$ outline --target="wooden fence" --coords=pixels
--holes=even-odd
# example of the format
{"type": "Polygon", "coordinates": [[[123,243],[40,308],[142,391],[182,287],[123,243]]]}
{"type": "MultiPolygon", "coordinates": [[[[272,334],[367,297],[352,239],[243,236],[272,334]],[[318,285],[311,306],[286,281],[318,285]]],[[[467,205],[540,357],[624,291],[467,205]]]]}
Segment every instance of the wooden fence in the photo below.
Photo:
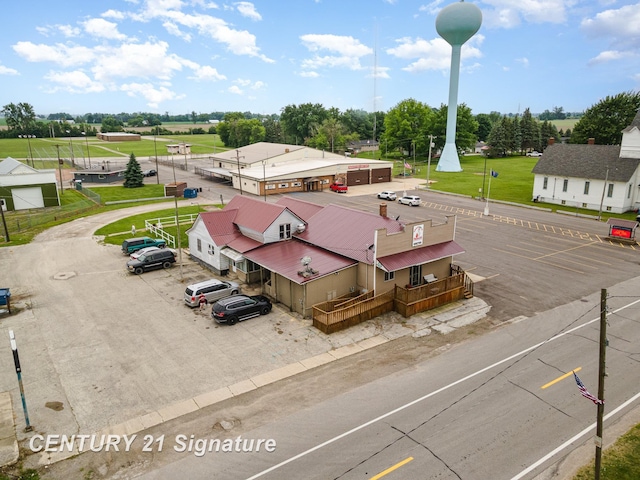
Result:
{"type": "Polygon", "coordinates": [[[313,325],[326,334],[334,333],[393,310],[407,318],[420,312],[428,310],[471,296],[473,292],[473,283],[462,269],[452,265],[451,276],[434,282],[412,288],[397,287],[380,295],[375,296],[370,292],[356,296],[350,295],[312,306],[313,325]]]}
{"type": "Polygon", "coordinates": [[[382,314],[393,310],[394,306],[394,289],[380,295],[373,296],[371,291],[353,298],[342,298],[333,300],[319,304],[313,306],[313,325],[326,334],[334,333],[373,318],[382,314]]]}

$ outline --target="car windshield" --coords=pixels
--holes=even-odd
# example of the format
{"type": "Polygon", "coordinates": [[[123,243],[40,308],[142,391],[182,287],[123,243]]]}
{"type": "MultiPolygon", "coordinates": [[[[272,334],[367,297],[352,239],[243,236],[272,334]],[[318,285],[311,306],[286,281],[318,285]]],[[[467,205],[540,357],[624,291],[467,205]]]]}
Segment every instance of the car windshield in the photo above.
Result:
{"type": "Polygon", "coordinates": [[[146,256],[143,252],[143,254],[140,254],[137,258],[139,261],[144,262],[146,258],[146,256]]]}

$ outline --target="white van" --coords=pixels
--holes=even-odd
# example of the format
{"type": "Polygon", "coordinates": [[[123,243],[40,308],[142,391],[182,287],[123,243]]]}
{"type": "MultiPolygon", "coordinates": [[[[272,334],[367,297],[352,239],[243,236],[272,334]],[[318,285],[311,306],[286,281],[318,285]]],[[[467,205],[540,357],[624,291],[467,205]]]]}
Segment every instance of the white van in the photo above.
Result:
{"type": "Polygon", "coordinates": [[[191,307],[195,307],[199,305],[199,296],[204,293],[207,303],[212,303],[221,298],[240,293],[240,288],[238,284],[234,282],[223,281],[215,279],[212,279],[187,286],[185,291],[184,298],[185,303],[191,307]]]}

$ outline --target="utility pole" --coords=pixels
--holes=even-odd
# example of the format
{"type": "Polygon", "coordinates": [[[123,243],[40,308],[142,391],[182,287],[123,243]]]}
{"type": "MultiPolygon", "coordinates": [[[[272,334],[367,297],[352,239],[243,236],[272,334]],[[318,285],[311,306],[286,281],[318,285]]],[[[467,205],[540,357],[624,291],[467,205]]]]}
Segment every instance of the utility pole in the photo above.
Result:
{"type": "Polygon", "coordinates": [[[244,156],[241,157],[239,156],[240,150],[236,150],[236,156],[238,172],[238,179],[240,190],[240,194],[243,195],[242,186],[241,172],[240,168],[240,164],[239,162],[240,158],[244,158],[244,156]]]}
{"type": "Polygon", "coordinates": [[[62,169],[61,169],[63,162],[60,157],[60,153],[59,148],[60,150],[60,144],[56,144],[58,163],[59,172],[60,186],[61,194],[64,194],[63,182],[62,175],[62,169]]]}
{"type": "Polygon", "coordinates": [[[596,435],[595,442],[596,446],[595,457],[595,480],[600,480],[603,438],[603,432],[604,398],[604,384],[606,373],[606,348],[607,344],[606,331],[607,305],[606,306],[607,293],[607,289],[601,289],[600,333],[599,346],[599,373],[598,398],[600,401],[597,405],[597,416],[596,435]]]}
{"type": "Polygon", "coordinates": [[[5,202],[0,202],[0,214],[2,218],[2,221],[5,233],[6,243],[10,242],[10,239],[6,221],[4,213],[5,206],[6,204],[6,200],[3,201],[5,202]]]}
{"type": "Polygon", "coordinates": [[[431,159],[432,147],[434,146],[433,141],[434,136],[430,133],[429,138],[428,163],[427,169],[426,184],[427,182],[426,188],[429,189],[430,187],[430,173],[431,159]]]}

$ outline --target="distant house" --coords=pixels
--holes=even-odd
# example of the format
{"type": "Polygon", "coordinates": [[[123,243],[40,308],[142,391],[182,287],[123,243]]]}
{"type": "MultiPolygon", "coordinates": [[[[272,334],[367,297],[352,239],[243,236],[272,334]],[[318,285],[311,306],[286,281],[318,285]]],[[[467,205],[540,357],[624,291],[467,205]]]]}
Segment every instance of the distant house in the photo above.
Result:
{"type": "Polygon", "coordinates": [[[352,141],[347,144],[347,151],[353,154],[358,154],[362,152],[373,151],[377,151],[379,148],[379,143],[374,140],[360,140],[356,141],[352,141]]]}
{"type": "Polygon", "coordinates": [[[595,145],[594,139],[590,139],[587,145],[565,144],[555,144],[552,139],[532,171],[534,175],[533,198],[538,201],[574,207],[618,213],[637,210],[640,206],[640,110],[628,128],[624,128],[621,145],[595,145]]]}
{"type": "Polygon", "coordinates": [[[465,251],[455,242],[455,216],[448,217],[444,223],[434,224],[430,219],[405,224],[387,216],[387,204],[381,204],[379,213],[365,212],[335,205],[323,206],[285,196],[274,204],[237,194],[223,210],[202,213],[187,232],[191,257],[220,274],[229,273],[248,283],[260,282],[264,293],[304,316],[311,316],[313,305],[347,295],[369,292],[392,292],[396,285],[406,288],[420,287],[426,282],[450,277],[452,269],[452,257],[465,251]]]}
{"type": "Polygon", "coordinates": [[[106,133],[99,133],[95,136],[100,140],[112,142],[135,141],[141,141],[141,135],[139,134],[119,132],[110,132],[106,133]]]}
{"type": "Polygon", "coordinates": [[[38,170],[22,163],[10,157],[8,157],[0,163],[0,203],[5,210],[20,210],[56,206],[60,205],[56,180],[55,170],[38,170]]]}

